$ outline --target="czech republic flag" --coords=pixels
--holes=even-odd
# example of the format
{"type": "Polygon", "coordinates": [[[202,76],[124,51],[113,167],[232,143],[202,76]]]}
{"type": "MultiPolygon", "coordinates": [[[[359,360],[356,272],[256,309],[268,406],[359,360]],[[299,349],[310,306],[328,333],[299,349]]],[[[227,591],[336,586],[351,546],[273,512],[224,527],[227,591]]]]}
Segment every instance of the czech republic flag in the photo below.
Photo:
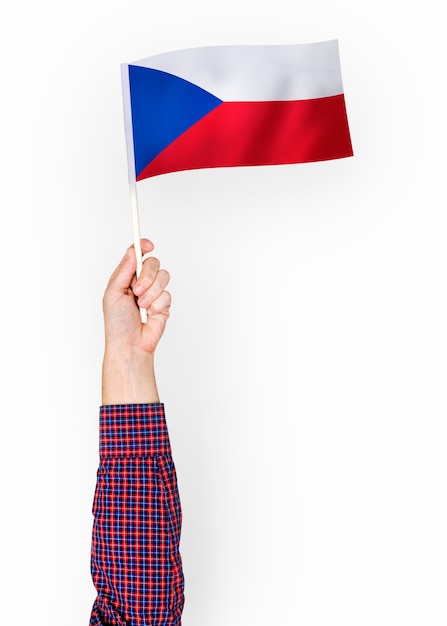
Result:
{"type": "Polygon", "coordinates": [[[122,76],[125,124],[130,179],[135,181],[170,172],[204,168],[285,164],[337,159],[353,155],[344,97],[337,40],[297,45],[239,46],[218,46],[187,49],[165,53],[122,66],[122,76]]]}

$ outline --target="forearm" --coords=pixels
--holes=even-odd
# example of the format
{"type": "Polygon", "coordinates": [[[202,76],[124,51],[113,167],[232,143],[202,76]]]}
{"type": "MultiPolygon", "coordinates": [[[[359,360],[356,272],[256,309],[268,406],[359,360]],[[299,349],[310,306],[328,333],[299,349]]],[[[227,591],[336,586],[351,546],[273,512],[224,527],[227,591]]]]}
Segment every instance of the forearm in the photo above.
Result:
{"type": "Polygon", "coordinates": [[[154,355],[143,351],[137,348],[119,349],[106,346],[103,362],[102,377],[102,405],[131,404],[153,404],[160,402],[157,388],[154,369],[154,355]]]}
{"type": "Polygon", "coordinates": [[[90,626],[140,626],[147,623],[156,626],[180,626],[183,603],[183,573],[179,548],[181,524],[181,509],[175,469],[172,457],[163,404],[139,405],[102,406],[100,413],[100,464],[93,508],[94,518],[92,541],[92,576],[98,594],[92,610],[90,626]]]}

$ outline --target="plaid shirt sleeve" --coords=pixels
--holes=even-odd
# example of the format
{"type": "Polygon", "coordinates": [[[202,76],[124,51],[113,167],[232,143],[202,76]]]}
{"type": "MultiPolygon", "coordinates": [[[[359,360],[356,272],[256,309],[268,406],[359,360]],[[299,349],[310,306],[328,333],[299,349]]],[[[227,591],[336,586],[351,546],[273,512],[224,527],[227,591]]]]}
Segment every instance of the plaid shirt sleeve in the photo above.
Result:
{"type": "Polygon", "coordinates": [[[179,548],[181,524],[181,510],[175,468],[173,463],[163,404],[142,404],[104,406],[100,407],[100,459],[93,505],[94,522],[92,535],[91,572],[97,595],[91,612],[90,626],[180,626],[184,599],[183,592],[184,582],[179,548]]]}

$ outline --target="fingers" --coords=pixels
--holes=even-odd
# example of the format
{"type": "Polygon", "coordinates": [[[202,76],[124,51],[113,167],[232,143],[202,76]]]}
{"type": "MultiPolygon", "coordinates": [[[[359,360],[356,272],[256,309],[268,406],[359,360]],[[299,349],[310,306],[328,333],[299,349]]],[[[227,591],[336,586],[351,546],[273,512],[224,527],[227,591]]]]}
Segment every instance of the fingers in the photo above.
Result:
{"type": "Polygon", "coordinates": [[[149,240],[145,238],[140,240],[140,244],[143,255],[144,254],[151,252],[154,248],[154,244],[149,240]]]}
{"type": "Polygon", "coordinates": [[[138,307],[149,309],[152,314],[161,313],[168,317],[171,298],[169,293],[165,291],[170,279],[169,273],[165,270],[160,268],[160,263],[158,259],[147,255],[154,249],[153,243],[146,239],[141,239],[141,252],[148,257],[143,262],[140,276],[136,280],[136,259],[134,245],[130,246],[111,277],[106,292],[106,296],[112,296],[112,294],[127,293],[130,287],[137,299],[138,307]]]}
{"type": "MultiPolygon", "coordinates": [[[[129,288],[135,275],[136,267],[136,259],[134,247],[132,244],[127,250],[123,258],[113,273],[109,281],[108,288],[111,289],[115,289],[124,290],[129,288]]],[[[147,239],[141,239],[140,243],[143,254],[150,252],[154,249],[154,244],[147,239]]]]}
{"type": "MultiPolygon", "coordinates": [[[[134,295],[138,297],[138,306],[145,308],[150,308],[163,293],[170,280],[169,273],[165,270],[160,268],[160,261],[154,257],[150,257],[144,261],[141,274],[137,281],[133,284],[132,288],[134,295]]],[[[164,296],[163,304],[166,298],[164,296]]],[[[157,309],[159,304],[157,302],[157,309]]]]}
{"type": "Polygon", "coordinates": [[[154,281],[160,268],[160,263],[158,259],[154,257],[150,257],[143,261],[142,269],[141,273],[138,279],[133,283],[132,288],[135,296],[142,296],[148,289],[154,281]]]}
{"type": "Polygon", "coordinates": [[[161,314],[167,317],[169,316],[169,311],[171,303],[171,295],[168,291],[164,290],[151,304],[149,308],[150,314],[154,315],[161,314]]]}

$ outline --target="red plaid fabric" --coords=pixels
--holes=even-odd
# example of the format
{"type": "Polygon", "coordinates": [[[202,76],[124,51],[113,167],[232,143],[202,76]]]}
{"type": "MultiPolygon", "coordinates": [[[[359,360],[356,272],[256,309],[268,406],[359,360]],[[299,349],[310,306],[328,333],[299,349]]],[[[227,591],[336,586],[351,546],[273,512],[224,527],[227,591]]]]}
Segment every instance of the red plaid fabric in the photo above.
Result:
{"type": "Polygon", "coordinates": [[[102,406],[100,410],[100,460],[93,506],[94,523],[92,537],[91,568],[93,580],[98,594],[91,613],[90,626],[180,626],[184,599],[183,592],[184,584],[180,551],[181,510],[175,469],[172,457],[163,404],[102,406]]]}

